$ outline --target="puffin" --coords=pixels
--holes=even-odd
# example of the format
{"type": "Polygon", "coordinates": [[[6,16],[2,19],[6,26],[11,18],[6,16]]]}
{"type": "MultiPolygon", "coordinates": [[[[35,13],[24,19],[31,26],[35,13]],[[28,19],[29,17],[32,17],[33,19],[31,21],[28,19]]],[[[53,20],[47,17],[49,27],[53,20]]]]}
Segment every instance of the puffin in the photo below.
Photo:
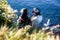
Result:
{"type": "Polygon", "coordinates": [[[24,27],[26,25],[30,25],[31,21],[29,17],[28,18],[28,13],[26,8],[22,8],[20,11],[21,14],[19,18],[20,27],[24,27]]]}
{"type": "Polygon", "coordinates": [[[39,25],[42,21],[43,17],[40,12],[40,9],[36,7],[32,9],[32,13],[33,15],[31,19],[32,25],[34,27],[39,28],[41,26],[39,25]]]}

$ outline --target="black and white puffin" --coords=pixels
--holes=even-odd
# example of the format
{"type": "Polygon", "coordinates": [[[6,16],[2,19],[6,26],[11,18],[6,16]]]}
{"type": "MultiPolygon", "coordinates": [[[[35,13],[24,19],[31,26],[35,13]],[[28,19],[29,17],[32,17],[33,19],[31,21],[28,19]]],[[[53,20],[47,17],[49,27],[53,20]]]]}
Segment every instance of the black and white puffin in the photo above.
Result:
{"type": "Polygon", "coordinates": [[[40,15],[40,11],[39,8],[35,8],[37,7],[33,8],[32,13],[33,14],[34,14],[32,18],[31,19],[33,28],[34,27],[39,27],[41,25],[39,25],[42,21],[43,18],[41,14],[40,15]]]}
{"type": "Polygon", "coordinates": [[[30,25],[31,21],[29,17],[27,15],[27,9],[26,8],[22,8],[20,11],[21,15],[19,18],[20,19],[20,23],[21,25],[20,26],[30,25]]]}

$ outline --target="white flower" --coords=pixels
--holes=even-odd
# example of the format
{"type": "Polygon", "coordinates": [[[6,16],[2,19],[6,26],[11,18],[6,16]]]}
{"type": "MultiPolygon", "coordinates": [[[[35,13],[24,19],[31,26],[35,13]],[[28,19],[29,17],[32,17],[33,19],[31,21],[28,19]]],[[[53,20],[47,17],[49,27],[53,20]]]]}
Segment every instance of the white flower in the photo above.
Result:
{"type": "Polygon", "coordinates": [[[12,11],[15,13],[19,11],[17,10],[12,11]]]}
{"type": "Polygon", "coordinates": [[[2,17],[6,17],[6,14],[4,13],[2,13],[2,17]]]}

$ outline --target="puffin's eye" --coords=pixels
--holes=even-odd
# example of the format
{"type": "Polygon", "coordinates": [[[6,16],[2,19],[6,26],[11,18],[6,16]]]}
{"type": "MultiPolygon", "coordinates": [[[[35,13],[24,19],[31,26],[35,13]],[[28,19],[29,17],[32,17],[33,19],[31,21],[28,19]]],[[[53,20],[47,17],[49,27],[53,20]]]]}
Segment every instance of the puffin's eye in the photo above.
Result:
{"type": "Polygon", "coordinates": [[[36,9],[35,12],[38,13],[40,11],[36,9]]]}

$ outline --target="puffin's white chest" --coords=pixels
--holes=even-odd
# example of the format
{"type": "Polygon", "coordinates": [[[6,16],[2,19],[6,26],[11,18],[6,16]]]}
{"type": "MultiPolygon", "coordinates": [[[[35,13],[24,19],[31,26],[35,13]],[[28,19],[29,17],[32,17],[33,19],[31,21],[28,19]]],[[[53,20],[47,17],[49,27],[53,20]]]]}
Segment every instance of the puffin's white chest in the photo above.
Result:
{"type": "Polygon", "coordinates": [[[38,25],[42,20],[43,19],[42,16],[39,15],[31,18],[32,24],[33,25],[38,25]]]}

